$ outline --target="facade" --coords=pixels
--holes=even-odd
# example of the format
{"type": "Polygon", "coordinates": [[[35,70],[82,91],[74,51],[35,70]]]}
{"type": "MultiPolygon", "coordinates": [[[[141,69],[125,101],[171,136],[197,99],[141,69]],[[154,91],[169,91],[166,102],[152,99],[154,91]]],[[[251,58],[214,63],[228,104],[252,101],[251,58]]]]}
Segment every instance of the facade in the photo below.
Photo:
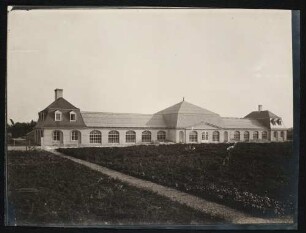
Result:
{"type": "Polygon", "coordinates": [[[138,144],[146,144],[163,142],[184,143],[219,143],[239,141],[244,142],[256,142],[287,141],[287,129],[282,122],[282,118],[268,111],[263,111],[260,104],[258,110],[250,113],[243,118],[230,118],[222,117],[218,114],[184,101],[153,114],[112,113],[104,112],[83,112],[63,98],[63,89],[55,89],[55,101],[43,110],[38,113],[39,117],[37,124],[34,130],[34,139],[36,143],[44,147],[81,147],[104,146],[124,146],[138,144]]]}

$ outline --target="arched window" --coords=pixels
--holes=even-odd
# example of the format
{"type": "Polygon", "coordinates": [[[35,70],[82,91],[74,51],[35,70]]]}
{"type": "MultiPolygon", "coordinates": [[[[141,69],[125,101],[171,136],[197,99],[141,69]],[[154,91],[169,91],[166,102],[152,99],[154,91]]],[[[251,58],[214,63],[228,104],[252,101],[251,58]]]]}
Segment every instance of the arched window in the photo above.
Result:
{"type": "Polygon", "coordinates": [[[53,141],[60,141],[61,139],[61,131],[57,130],[56,130],[54,131],[53,132],[53,141]]]}
{"type": "Polygon", "coordinates": [[[244,139],[245,141],[249,141],[250,135],[248,131],[245,131],[244,134],[244,139]]]}
{"type": "Polygon", "coordinates": [[[217,142],[216,141],[218,142],[220,139],[220,133],[218,131],[214,131],[213,134],[213,141],[217,142]]]}
{"type": "Polygon", "coordinates": [[[196,131],[192,131],[189,135],[189,141],[192,142],[197,142],[198,140],[197,136],[198,136],[197,132],[196,131]]]}
{"type": "Polygon", "coordinates": [[[116,131],[112,130],[114,131],[110,131],[108,135],[108,143],[119,143],[119,133],[120,132],[116,131]]]}
{"type": "Polygon", "coordinates": [[[208,139],[208,132],[202,132],[202,140],[203,140],[207,141],[208,139]]]}
{"type": "Polygon", "coordinates": [[[226,130],[224,133],[224,142],[228,142],[228,132],[226,130]]]}
{"type": "Polygon", "coordinates": [[[258,131],[254,131],[253,134],[253,140],[258,140],[259,136],[259,135],[258,131]]]}
{"type": "Polygon", "coordinates": [[[166,140],[166,132],[164,131],[158,131],[157,136],[157,140],[162,142],[166,140]]]}
{"type": "Polygon", "coordinates": [[[102,141],[102,137],[101,132],[97,130],[94,130],[90,132],[90,143],[101,143],[102,141]]]}
{"type": "Polygon", "coordinates": [[[239,131],[235,131],[234,134],[234,140],[236,141],[240,141],[240,132],[239,131]]]}
{"type": "Polygon", "coordinates": [[[73,130],[71,133],[71,141],[78,141],[79,140],[79,136],[80,132],[76,130],[73,130]]]}
{"type": "Polygon", "coordinates": [[[58,110],[56,111],[55,112],[55,121],[62,121],[62,112],[58,110]]]}
{"type": "Polygon", "coordinates": [[[129,143],[135,143],[136,141],[136,133],[133,131],[127,131],[126,134],[126,142],[129,143]]]}
{"type": "Polygon", "coordinates": [[[263,140],[267,140],[268,138],[267,131],[263,131],[262,134],[262,138],[263,140]]]}
{"type": "Polygon", "coordinates": [[[142,132],[142,142],[151,142],[151,132],[149,131],[146,131],[142,132]]]}

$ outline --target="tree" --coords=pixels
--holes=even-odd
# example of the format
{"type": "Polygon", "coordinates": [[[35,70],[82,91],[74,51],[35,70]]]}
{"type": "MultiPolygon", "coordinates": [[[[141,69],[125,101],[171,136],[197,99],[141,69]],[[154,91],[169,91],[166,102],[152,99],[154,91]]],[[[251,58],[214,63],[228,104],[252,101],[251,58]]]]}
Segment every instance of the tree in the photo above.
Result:
{"type": "Polygon", "coordinates": [[[10,126],[8,123],[7,128],[7,132],[11,134],[13,138],[22,137],[24,136],[31,131],[32,131],[36,124],[36,122],[32,120],[32,121],[28,123],[26,122],[16,122],[16,123],[11,119],[10,118],[11,124],[10,126]]]}

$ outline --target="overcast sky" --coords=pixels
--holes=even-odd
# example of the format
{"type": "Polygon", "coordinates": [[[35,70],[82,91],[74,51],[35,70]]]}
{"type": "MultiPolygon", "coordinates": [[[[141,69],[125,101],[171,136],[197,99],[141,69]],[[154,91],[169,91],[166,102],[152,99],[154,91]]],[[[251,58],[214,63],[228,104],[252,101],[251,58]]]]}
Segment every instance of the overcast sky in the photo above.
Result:
{"type": "Polygon", "coordinates": [[[54,88],[64,88],[64,98],[83,111],[154,113],[182,101],[183,96],[189,102],[227,117],[243,117],[253,110],[257,110],[257,105],[262,104],[264,110],[269,110],[282,117],[286,126],[291,127],[293,122],[292,57],[291,32],[291,12],[283,10],[248,10],[168,9],[110,9],[80,10],[50,10],[10,11],[8,21],[8,63],[7,86],[8,118],[18,121],[38,120],[37,113],[54,101],[54,88]]]}

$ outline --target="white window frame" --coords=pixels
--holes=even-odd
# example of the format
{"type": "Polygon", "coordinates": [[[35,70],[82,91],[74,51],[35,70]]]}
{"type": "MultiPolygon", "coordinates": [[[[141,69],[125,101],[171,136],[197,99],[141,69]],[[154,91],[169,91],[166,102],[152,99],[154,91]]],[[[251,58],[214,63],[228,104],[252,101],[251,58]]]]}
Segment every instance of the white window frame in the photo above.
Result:
{"type": "Polygon", "coordinates": [[[197,143],[198,141],[198,132],[196,131],[192,131],[191,133],[190,131],[189,138],[189,142],[193,142],[197,143]]]}
{"type": "Polygon", "coordinates": [[[157,136],[157,141],[162,142],[166,141],[166,132],[164,131],[158,131],[157,136]]]}
{"type": "Polygon", "coordinates": [[[134,131],[127,131],[126,134],[126,143],[136,143],[136,132],[134,131]]]}
{"type": "Polygon", "coordinates": [[[150,131],[143,131],[142,134],[142,142],[146,143],[150,143],[152,140],[152,135],[150,131]]]}
{"type": "Polygon", "coordinates": [[[117,144],[120,142],[120,133],[118,131],[114,130],[113,130],[109,132],[108,135],[108,143],[112,143],[117,144]]]}
{"type": "Polygon", "coordinates": [[[72,111],[71,113],[70,111],[70,121],[75,122],[77,118],[77,117],[76,113],[72,111]],[[75,119],[73,121],[71,118],[73,114],[75,119]]]}
{"type": "Polygon", "coordinates": [[[254,131],[253,134],[253,140],[259,140],[259,132],[258,131],[254,131]]]}
{"type": "Polygon", "coordinates": [[[240,131],[235,131],[234,134],[234,140],[236,141],[240,141],[241,139],[241,135],[240,131]]]}
{"type": "Polygon", "coordinates": [[[73,130],[71,133],[71,141],[78,141],[79,139],[79,131],[77,130],[73,130]]]}
{"type": "Polygon", "coordinates": [[[102,142],[102,133],[100,131],[96,130],[92,130],[89,135],[89,138],[90,144],[101,144],[102,142]]]}
{"type": "Polygon", "coordinates": [[[208,141],[208,133],[209,132],[206,131],[202,132],[202,141],[208,141]]]}
{"type": "Polygon", "coordinates": [[[212,135],[213,135],[213,142],[219,142],[220,140],[220,132],[218,131],[214,131],[212,135]]]}
{"type": "Polygon", "coordinates": [[[245,141],[249,141],[250,139],[250,132],[249,131],[245,131],[243,135],[244,142],[245,141]]]}
{"type": "Polygon", "coordinates": [[[57,130],[53,131],[52,137],[53,141],[60,142],[61,138],[61,132],[62,131],[57,130]]]}
{"type": "Polygon", "coordinates": [[[55,115],[54,118],[55,116],[55,121],[62,121],[62,112],[58,110],[56,112],[55,110],[55,115]],[[58,120],[57,118],[57,114],[59,114],[60,118],[58,120]]]}

